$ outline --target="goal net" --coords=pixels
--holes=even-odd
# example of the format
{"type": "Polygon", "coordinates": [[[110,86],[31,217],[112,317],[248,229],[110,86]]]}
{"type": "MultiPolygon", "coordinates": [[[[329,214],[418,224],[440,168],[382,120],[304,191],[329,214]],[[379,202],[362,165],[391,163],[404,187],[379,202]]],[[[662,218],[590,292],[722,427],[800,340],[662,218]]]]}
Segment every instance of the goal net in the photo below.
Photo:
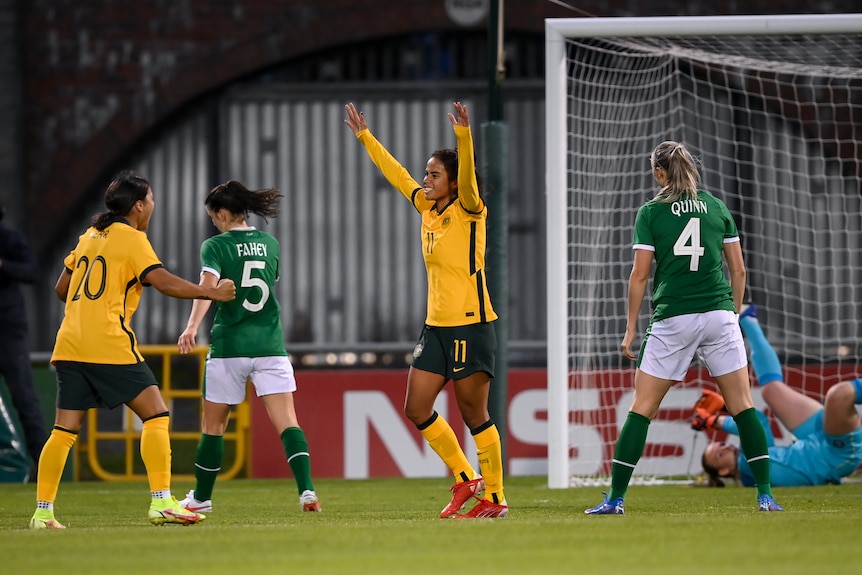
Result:
{"type": "MultiPolygon", "coordinates": [[[[548,294],[548,479],[550,488],[608,481],[615,440],[631,404],[634,365],[620,355],[619,344],[625,331],[628,277],[632,262],[632,229],[637,209],[658,191],[650,170],[649,153],[662,140],[682,141],[701,161],[702,186],[725,201],[739,226],[748,272],[748,297],[757,305],[760,324],[783,362],[787,383],[820,400],[830,385],[862,374],[862,112],[862,15],[567,19],[546,21],[546,75],[548,294]]],[[[703,387],[715,388],[706,371],[694,364],[685,381],[672,388],[650,428],[645,452],[635,471],[636,481],[689,478],[701,472],[700,455],[710,437],[689,427],[692,408],[703,387]]],[[[639,347],[650,313],[647,296],[640,318],[635,348],[639,347]]],[[[777,443],[792,441],[790,433],[771,417],[777,443]]],[[[755,386],[753,393],[758,407],[765,407],[755,386]]]]}

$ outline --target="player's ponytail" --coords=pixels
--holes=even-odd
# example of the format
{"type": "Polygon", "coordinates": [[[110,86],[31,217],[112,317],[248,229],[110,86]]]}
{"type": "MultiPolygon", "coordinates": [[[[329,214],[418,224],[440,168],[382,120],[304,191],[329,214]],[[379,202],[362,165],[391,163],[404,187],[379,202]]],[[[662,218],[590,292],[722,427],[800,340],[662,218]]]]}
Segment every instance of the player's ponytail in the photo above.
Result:
{"type": "Polygon", "coordinates": [[[91,221],[91,225],[101,232],[119,217],[127,215],[132,209],[137,201],[145,200],[151,187],[149,181],[136,173],[129,171],[124,171],[119,174],[111,181],[106,190],[104,200],[105,206],[108,211],[94,215],[91,221]]]}
{"type": "Polygon", "coordinates": [[[657,198],[661,201],[669,203],[683,199],[696,199],[699,178],[698,163],[696,159],[686,148],[683,144],[673,141],[665,141],[658,145],[650,156],[652,166],[662,168],[666,173],[668,178],[666,183],[658,193],[657,198]]]}
{"type": "Polygon", "coordinates": [[[237,181],[231,180],[216,186],[210,191],[205,200],[205,206],[214,212],[224,208],[233,215],[243,215],[247,217],[250,212],[265,218],[275,217],[280,213],[278,204],[283,195],[278,189],[270,188],[255,190],[250,190],[243,184],[237,181]]]}

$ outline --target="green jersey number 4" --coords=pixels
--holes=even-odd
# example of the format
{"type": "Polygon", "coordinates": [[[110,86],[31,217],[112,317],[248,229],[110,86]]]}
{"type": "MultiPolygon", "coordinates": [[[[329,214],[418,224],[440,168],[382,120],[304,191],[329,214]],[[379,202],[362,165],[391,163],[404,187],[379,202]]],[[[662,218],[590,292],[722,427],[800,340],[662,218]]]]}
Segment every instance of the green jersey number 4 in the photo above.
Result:
{"type": "Polygon", "coordinates": [[[699,259],[704,255],[705,251],[700,242],[701,236],[700,219],[696,217],[691,217],[674,244],[673,250],[674,256],[690,257],[689,267],[689,271],[696,272],[699,267],[699,259]]]}
{"type": "Polygon", "coordinates": [[[253,270],[264,269],[267,263],[263,261],[245,260],[243,267],[243,272],[240,285],[244,288],[258,287],[261,292],[261,297],[259,301],[255,303],[251,302],[247,298],[243,300],[242,307],[250,312],[257,312],[262,310],[270,295],[269,287],[263,279],[252,275],[253,270]]]}

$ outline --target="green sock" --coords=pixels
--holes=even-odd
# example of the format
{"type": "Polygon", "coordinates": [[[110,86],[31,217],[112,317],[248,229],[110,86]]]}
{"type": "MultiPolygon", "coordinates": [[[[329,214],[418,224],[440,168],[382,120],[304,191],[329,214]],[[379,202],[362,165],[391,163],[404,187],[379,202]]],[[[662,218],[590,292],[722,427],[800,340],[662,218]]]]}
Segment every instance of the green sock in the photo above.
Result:
{"type": "Polygon", "coordinates": [[[625,496],[627,488],[636,465],[643,453],[646,441],[650,419],[634,412],[629,412],[625,422],[620,432],[615,448],[612,469],[611,491],[608,497],[612,500],[625,496]]]}
{"type": "Polygon", "coordinates": [[[302,429],[298,427],[289,427],[282,432],[281,438],[285,453],[296,482],[299,494],[306,490],[314,491],[311,475],[310,459],[307,440],[302,429]]]}
{"type": "Polygon", "coordinates": [[[202,434],[196,451],[195,468],[196,485],[193,496],[199,501],[211,500],[214,486],[217,476],[221,468],[224,446],[224,438],[220,435],[214,435],[202,434]]]}
{"type": "Polygon", "coordinates": [[[754,478],[758,498],[764,494],[772,496],[770,470],[770,464],[766,435],[753,407],[736,414],[733,418],[737,425],[739,433],[741,448],[751,468],[754,478]]]}

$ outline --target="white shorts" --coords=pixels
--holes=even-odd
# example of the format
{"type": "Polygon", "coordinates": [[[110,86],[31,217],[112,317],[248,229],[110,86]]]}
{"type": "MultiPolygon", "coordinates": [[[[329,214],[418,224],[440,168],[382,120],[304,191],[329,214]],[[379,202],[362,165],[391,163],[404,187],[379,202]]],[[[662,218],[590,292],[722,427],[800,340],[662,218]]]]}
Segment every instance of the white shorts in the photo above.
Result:
{"type": "Polygon", "coordinates": [[[257,397],[278,393],[295,392],[296,384],[293,366],[287,356],[270,356],[253,358],[242,357],[238,358],[208,358],[206,364],[203,396],[207,400],[215,403],[237,405],[246,399],[246,381],[250,380],[255,388],[257,397]]]}
{"type": "Polygon", "coordinates": [[[675,381],[683,381],[695,355],[714,377],[725,375],[748,365],[746,352],[737,314],[726,310],[717,310],[704,313],[687,314],[664,319],[653,323],[647,331],[638,363],[639,370],[655,377],[675,381]]]}

